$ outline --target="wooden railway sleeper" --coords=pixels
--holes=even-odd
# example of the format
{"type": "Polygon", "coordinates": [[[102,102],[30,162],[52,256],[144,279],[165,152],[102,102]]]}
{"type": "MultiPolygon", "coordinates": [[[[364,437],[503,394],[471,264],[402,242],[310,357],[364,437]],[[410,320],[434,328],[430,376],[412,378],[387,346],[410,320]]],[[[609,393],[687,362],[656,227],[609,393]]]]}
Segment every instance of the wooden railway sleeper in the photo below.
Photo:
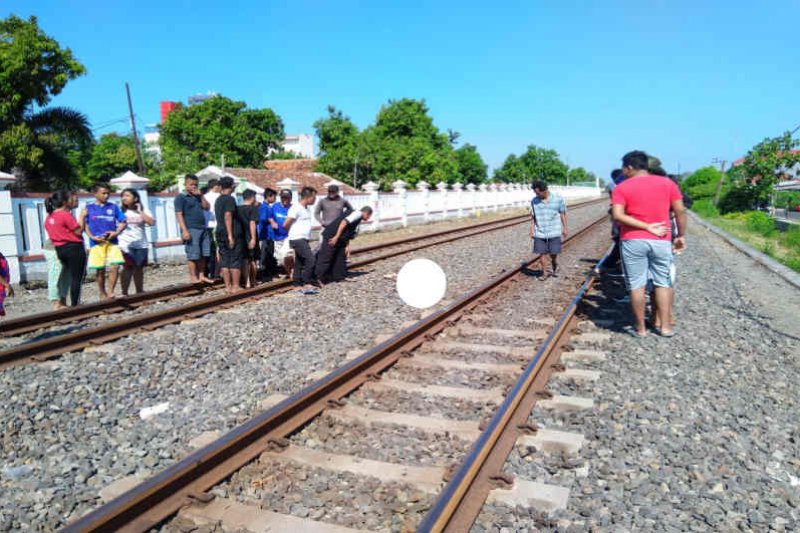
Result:
{"type": "Polygon", "coordinates": [[[186,495],[187,504],[197,504],[206,505],[212,501],[217,497],[213,494],[208,492],[192,492],[186,495]]]}

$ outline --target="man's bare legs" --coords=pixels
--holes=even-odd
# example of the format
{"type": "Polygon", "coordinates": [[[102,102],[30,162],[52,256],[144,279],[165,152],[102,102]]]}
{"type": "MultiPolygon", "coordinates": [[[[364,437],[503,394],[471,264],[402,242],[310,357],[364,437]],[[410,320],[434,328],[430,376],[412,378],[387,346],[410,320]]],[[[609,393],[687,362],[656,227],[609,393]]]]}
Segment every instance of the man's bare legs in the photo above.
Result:
{"type": "Polygon", "coordinates": [[[189,260],[187,261],[190,278],[191,283],[205,282],[206,283],[213,283],[213,281],[205,276],[206,257],[202,257],[197,260],[189,260]]]}
{"type": "Polygon", "coordinates": [[[643,288],[634,289],[630,291],[631,306],[634,316],[636,333],[644,337],[647,333],[645,325],[645,289],[643,288]]]}
{"type": "Polygon", "coordinates": [[[119,274],[119,265],[112,265],[109,267],[108,278],[108,297],[113,298],[119,274]]]}
{"type": "Polygon", "coordinates": [[[672,309],[674,292],[672,288],[662,287],[655,287],[654,293],[655,305],[655,310],[653,320],[655,328],[660,330],[662,334],[670,334],[673,330],[673,322],[672,309]]]}

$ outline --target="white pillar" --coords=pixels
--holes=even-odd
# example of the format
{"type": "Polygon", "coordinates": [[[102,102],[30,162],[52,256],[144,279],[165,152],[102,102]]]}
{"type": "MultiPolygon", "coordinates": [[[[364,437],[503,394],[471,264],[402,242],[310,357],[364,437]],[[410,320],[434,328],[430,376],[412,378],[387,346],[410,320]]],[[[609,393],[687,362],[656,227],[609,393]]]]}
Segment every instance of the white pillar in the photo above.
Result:
{"type": "Polygon", "coordinates": [[[447,199],[448,193],[447,189],[448,185],[444,182],[439,182],[436,186],[441,198],[442,212],[442,219],[447,219],[447,199]]]}
{"type": "Polygon", "coordinates": [[[10,274],[10,283],[15,284],[20,283],[19,250],[17,244],[12,203],[11,198],[11,192],[6,190],[6,186],[14,184],[16,180],[15,176],[0,171],[0,249],[8,262],[10,274]]]}
{"type": "Polygon", "coordinates": [[[430,193],[429,189],[430,185],[424,181],[419,181],[417,184],[418,191],[422,193],[423,202],[423,211],[424,215],[423,218],[424,222],[428,222],[430,218],[430,210],[429,203],[430,193]]]}
{"type": "Polygon", "coordinates": [[[376,183],[369,181],[362,186],[362,189],[370,195],[370,203],[373,209],[373,218],[374,222],[373,226],[376,232],[380,227],[380,214],[381,216],[379,205],[379,187],[376,183]]]}
{"type": "Polygon", "coordinates": [[[499,199],[499,185],[495,183],[489,184],[489,194],[490,198],[488,203],[491,207],[492,211],[497,211],[499,206],[498,207],[499,199]]]}
{"type": "Polygon", "coordinates": [[[406,183],[400,179],[392,183],[393,191],[398,197],[397,201],[400,203],[401,223],[403,227],[407,227],[408,223],[408,219],[407,218],[408,212],[406,183]]]}
{"type": "Polygon", "coordinates": [[[457,182],[452,185],[453,192],[454,190],[455,205],[457,208],[457,212],[456,216],[460,219],[463,215],[462,200],[463,183],[457,182]]]}
{"type": "Polygon", "coordinates": [[[469,212],[474,215],[476,211],[476,206],[477,202],[476,195],[476,187],[474,183],[469,183],[466,185],[468,200],[469,198],[469,212]]]}
{"type": "Polygon", "coordinates": [[[489,184],[483,183],[478,186],[479,191],[478,196],[478,205],[479,213],[488,210],[489,205],[488,201],[489,191],[489,184]]]}

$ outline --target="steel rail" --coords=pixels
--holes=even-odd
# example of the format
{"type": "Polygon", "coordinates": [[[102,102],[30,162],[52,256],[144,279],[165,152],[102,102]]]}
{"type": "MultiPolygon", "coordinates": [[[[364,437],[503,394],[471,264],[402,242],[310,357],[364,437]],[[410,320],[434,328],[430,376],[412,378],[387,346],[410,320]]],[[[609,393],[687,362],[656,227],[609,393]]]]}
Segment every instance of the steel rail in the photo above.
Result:
{"type": "MultiPolygon", "coordinates": [[[[326,407],[351,393],[365,382],[371,380],[427,340],[481,303],[542,256],[538,255],[522,262],[519,266],[502,272],[457,299],[444,309],[435,312],[376,346],[290,397],[232,430],[217,440],[198,450],[127,492],[66,526],[63,531],[69,533],[104,532],[108,531],[139,532],[148,531],[174,514],[183,506],[192,501],[207,501],[209,497],[205,492],[272,447],[285,446],[285,438],[322,413],[326,407]]],[[[564,240],[566,244],[588,233],[608,218],[604,215],[564,240]]]]}
{"type": "MultiPolygon", "coordinates": [[[[287,279],[243,290],[237,293],[218,295],[162,310],[146,313],[73,332],[24,343],[0,351],[0,369],[21,364],[43,361],[73,351],[115,340],[139,331],[149,331],[190,318],[195,318],[246,301],[289,290],[294,282],[287,279]]],[[[419,244],[410,248],[406,247],[349,264],[348,268],[356,268],[422,249],[443,244],[520,224],[525,220],[479,228],[474,231],[452,235],[446,238],[419,244]]]]}
{"type": "MultiPolygon", "coordinates": [[[[54,311],[31,314],[0,322],[0,336],[12,337],[54,326],[60,326],[98,316],[131,310],[152,302],[172,297],[183,297],[200,295],[212,289],[220,288],[222,282],[218,281],[213,284],[193,283],[173,285],[136,294],[113,299],[83,304],[54,311]]],[[[494,220],[410,237],[362,247],[352,250],[351,256],[356,256],[387,248],[438,237],[483,229],[495,225],[500,229],[528,220],[529,215],[517,215],[494,220]]],[[[570,207],[577,208],[593,205],[603,199],[595,199],[574,204],[570,207]]]]}
{"type": "Polygon", "coordinates": [[[575,296],[565,310],[552,330],[516,382],[481,434],[432,507],[418,527],[417,532],[459,532],[468,531],[479,514],[490,491],[496,487],[495,480],[505,483],[509,480],[502,475],[502,469],[520,434],[527,430],[526,421],[535,404],[537,392],[542,391],[548,381],[565,339],[565,332],[571,330],[580,302],[596,280],[599,270],[612,250],[613,244],[589,274],[575,296]]]}
{"type": "MultiPolygon", "coordinates": [[[[61,325],[101,315],[129,310],[150,302],[174,296],[192,296],[199,295],[210,289],[217,289],[223,284],[218,281],[213,284],[193,283],[174,285],[108,300],[83,304],[58,310],[27,315],[0,322],[0,336],[15,336],[55,325],[61,325]]],[[[435,232],[425,235],[406,238],[354,249],[350,254],[355,256],[420,240],[461,232],[465,232],[496,224],[499,225],[513,221],[520,224],[527,215],[518,215],[487,222],[435,232]]]]}

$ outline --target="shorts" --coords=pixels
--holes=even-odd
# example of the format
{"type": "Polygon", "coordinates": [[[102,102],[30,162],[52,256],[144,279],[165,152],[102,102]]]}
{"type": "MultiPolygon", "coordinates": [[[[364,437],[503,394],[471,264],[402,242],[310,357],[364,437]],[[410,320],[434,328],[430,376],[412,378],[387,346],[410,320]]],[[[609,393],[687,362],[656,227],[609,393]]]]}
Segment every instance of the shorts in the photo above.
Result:
{"type": "Polygon", "coordinates": [[[672,243],[668,240],[637,239],[620,241],[621,253],[625,269],[625,278],[628,291],[644,288],[650,279],[655,287],[670,288],[674,285],[671,275],[671,269],[673,261],[672,243]]]}
{"type": "Polygon", "coordinates": [[[147,265],[148,261],[148,248],[129,248],[128,251],[123,251],[124,262],[126,267],[142,267],[147,265]]]}
{"type": "Polygon", "coordinates": [[[106,242],[97,244],[90,248],[88,259],[88,268],[95,270],[104,269],[110,265],[119,265],[124,263],[124,258],[118,245],[106,242]]]}
{"type": "Polygon", "coordinates": [[[288,257],[294,257],[294,251],[291,249],[288,238],[280,241],[274,241],[274,256],[278,264],[283,264],[284,260],[288,257]]]}
{"type": "Polygon", "coordinates": [[[243,242],[239,240],[234,241],[234,247],[230,248],[227,242],[220,241],[218,242],[219,264],[219,268],[234,269],[240,269],[242,265],[242,261],[245,253],[243,242]]]}
{"type": "Polygon", "coordinates": [[[204,228],[203,229],[195,228],[189,228],[190,239],[185,242],[185,252],[187,260],[192,261],[197,261],[204,257],[209,257],[211,254],[211,232],[204,228]]]}
{"type": "Polygon", "coordinates": [[[244,249],[244,256],[250,261],[259,261],[261,252],[260,251],[260,246],[257,241],[253,249],[249,249],[245,244],[244,249]]]}
{"type": "Polygon", "coordinates": [[[555,255],[561,252],[561,237],[543,238],[534,237],[533,253],[538,254],[546,254],[555,255]]]}

